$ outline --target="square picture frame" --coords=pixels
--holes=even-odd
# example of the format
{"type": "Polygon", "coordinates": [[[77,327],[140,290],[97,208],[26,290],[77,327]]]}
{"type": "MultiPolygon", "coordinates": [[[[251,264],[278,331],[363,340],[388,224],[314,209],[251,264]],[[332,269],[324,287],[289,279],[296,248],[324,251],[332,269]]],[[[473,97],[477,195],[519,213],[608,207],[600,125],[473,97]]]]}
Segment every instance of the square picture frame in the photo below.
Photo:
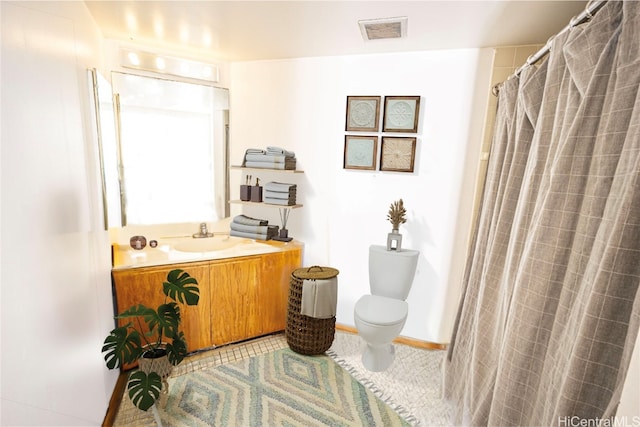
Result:
{"type": "Polygon", "coordinates": [[[344,151],[343,168],[346,169],[372,170],[376,170],[378,141],[379,137],[375,136],[347,135],[345,137],[344,151]]]}
{"type": "Polygon", "coordinates": [[[417,137],[396,137],[384,136],[382,139],[380,161],[380,170],[383,171],[410,172],[414,172],[415,153],[417,142],[417,137]]]}
{"type": "Polygon", "coordinates": [[[379,126],[381,96],[347,96],[346,118],[345,131],[351,131],[378,132],[379,126]]]}
{"type": "Polygon", "coordinates": [[[420,107],[420,96],[385,96],[385,101],[383,123],[383,132],[398,132],[417,133],[420,107]]]}

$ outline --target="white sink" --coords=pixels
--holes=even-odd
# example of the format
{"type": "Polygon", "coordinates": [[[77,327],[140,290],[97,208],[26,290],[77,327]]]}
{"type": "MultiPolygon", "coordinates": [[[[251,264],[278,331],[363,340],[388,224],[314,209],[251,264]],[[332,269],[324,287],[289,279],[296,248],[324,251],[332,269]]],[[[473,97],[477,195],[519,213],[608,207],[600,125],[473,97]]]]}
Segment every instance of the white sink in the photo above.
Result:
{"type": "Polygon", "coordinates": [[[227,236],[222,237],[204,238],[195,239],[188,241],[179,242],[174,245],[173,249],[182,252],[211,252],[220,251],[234,247],[241,243],[246,239],[233,239],[227,236]]]}
{"type": "Polygon", "coordinates": [[[117,269],[172,264],[205,260],[224,259],[245,256],[249,256],[277,252],[282,250],[281,246],[238,236],[218,235],[211,238],[189,238],[185,237],[173,238],[164,238],[156,248],[147,247],[142,250],[133,250],[128,244],[119,246],[119,249],[115,252],[114,267],[117,269]]]}

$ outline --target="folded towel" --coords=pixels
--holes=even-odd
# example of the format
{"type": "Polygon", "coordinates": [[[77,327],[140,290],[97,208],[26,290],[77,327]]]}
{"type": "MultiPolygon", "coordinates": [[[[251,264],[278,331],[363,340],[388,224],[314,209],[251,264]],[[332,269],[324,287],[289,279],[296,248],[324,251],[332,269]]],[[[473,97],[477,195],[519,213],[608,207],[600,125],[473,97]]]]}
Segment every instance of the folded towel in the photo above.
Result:
{"type": "Polygon", "coordinates": [[[294,184],[275,182],[269,182],[264,185],[264,187],[265,191],[280,192],[288,192],[292,190],[296,190],[298,185],[294,184]]]}
{"type": "Polygon", "coordinates": [[[259,226],[263,226],[268,225],[268,220],[257,219],[246,216],[241,214],[234,217],[232,221],[238,224],[250,225],[259,226]]]}
{"type": "Polygon", "coordinates": [[[288,165],[295,165],[296,161],[294,158],[284,158],[281,162],[276,156],[260,155],[253,156],[248,156],[245,160],[245,164],[250,162],[253,163],[257,163],[269,165],[279,165],[283,164],[288,165]],[[270,158],[275,156],[275,159],[270,158]]]}
{"type": "Polygon", "coordinates": [[[289,170],[296,170],[296,164],[295,160],[290,161],[288,160],[283,163],[260,162],[256,161],[246,161],[244,166],[254,168],[270,169],[289,170]]]}
{"type": "Polygon", "coordinates": [[[245,154],[245,161],[256,161],[276,163],[284,163],[288,159],[292,158],[284,155],[279,155],[257,154],[245,154]]]}
{"type": "Polygon", "coordinates": [[[268,191],[264,191],[263,193],[263,197],[268,198],[291,200],[295,201],[296,197],[296,192],[291,193],[277,192],[268,191]]]}
{"type": "Polygon", "coordinates": [[[267,235],[269,231],[269,228],[274,226],[264,225],[251,225],[239,224],[231,221],[230,225],[230,229],[232,230],[244,232],[263,234],[267,235]]]}
{"type": "Polygon", "coordinates": [[[233,236],[248,238],[256,240],[270,240],[278,234],[278,226],[270,226],[268,233],[258,233],[246,232],[235,230],[230,230],[230,235],[233,236]]]}
{"type": "Polygon", "coordinates": [[[266,186],[264,190],[264,191],[268,191],[274,194],[279,194],[284,195],[291,194],[295,194],[297,193],[297,189],[294,185],[294,187],[292,187],[288,190],[281,190],[279,191],[271,189],[272,187],[267,188],[266,186]]]}
{"type": "Polygon", "coordinates": [[[274,155],[284,155],[288,157],[295,157],[295,153],[291,151],[288,151],[280,147],[271,146],[267,146],[267,154],[274,155]]]}
{"type": "Polygon", "coordinates": [[[243,159],[242,166],[246,166],[246,159],[247,155],[251,155],[266,154],[266,151],[261,149],[250,148],[245,151],[245,154],[243,159]]]}
{"type": "Polygon", "coordinates": [[[336,316],[337,296],[337,276],[329,279],[322,279],[314,280],[304,279],[302,284],[301,307],[301,314],[315,318],[324,319],[336,316]]]}
{"type": "Polygon", "coordinates": [[[263,198],[263,202],[266,204],[270,204],[288,206],[292,206],[296,204],[295,200],[292,201],[288,199],[263,198]]]}
{"type": "Polygon", "coordinates": [[[282,202],[286,201],[290,203],[291,204],[295,204],[296,200],[296,196],[288,197],[278,197],[266,196],[263,199],[267,204],[269,200],[271,200],[278,201],[282,203],[282,202]]]}
{"type": "Polygon", "coordinates": [[[269,240],[269,239],[266,234],[257,233],[243,232],[234,230],[230,230],[230,236],[233,236],[247,238],[255,240],[269,240]]]}

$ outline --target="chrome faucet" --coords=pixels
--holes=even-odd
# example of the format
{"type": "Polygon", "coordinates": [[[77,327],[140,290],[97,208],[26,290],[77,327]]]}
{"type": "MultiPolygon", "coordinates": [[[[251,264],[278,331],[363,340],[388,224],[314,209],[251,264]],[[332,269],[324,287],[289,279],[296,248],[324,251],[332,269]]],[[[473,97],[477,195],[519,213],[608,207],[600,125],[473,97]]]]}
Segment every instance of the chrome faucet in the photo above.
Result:
{"type": "Polygon", "coordinates": [[[208,231],[206,223],[201,223],[200,226],[200,231],[197,233],[193,234],[193,238],[205,238],[212,237],[215,235],[214,234],[208,231]]]}

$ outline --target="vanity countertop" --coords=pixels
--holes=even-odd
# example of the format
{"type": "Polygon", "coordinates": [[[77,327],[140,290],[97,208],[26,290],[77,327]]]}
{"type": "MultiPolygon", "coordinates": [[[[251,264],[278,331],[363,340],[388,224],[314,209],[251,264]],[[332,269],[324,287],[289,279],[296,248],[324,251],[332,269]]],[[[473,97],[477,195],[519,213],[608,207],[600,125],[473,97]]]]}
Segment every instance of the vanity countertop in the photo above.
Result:
{"type": "Polygon", "coordinates": [[[116,244],[112,245],[112,268],[116,270],[191,262],[231,258],[299,249],[303,247],[304,243],[294,240],[287,242],[283,242],[272,240],[264,241],[224,235],[220,235],[209,238],[196,239],[189,237],[173,237],[157,239],[157,247],[152,247],[148,244],[142,250],[135,250],[130,245],[116,244]]]}

